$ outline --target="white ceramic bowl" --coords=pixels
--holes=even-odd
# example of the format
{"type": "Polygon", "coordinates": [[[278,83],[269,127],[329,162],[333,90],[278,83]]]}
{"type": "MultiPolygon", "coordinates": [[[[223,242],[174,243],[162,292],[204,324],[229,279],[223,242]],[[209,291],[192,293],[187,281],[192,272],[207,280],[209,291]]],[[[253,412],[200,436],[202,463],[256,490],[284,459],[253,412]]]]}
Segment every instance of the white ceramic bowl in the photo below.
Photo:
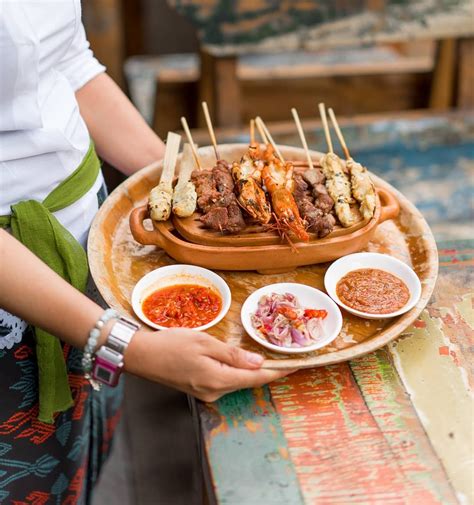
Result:
{"type": "Polygon", "coordinates": [[[241,321],[248,335],[261,345],[275,352],[287,354],[297,354],[310,352],[325,346],[334,340],[340,332],[342,327],[342,315],[340,310],[330,297],[316,288],[302,284],[294,283],[278,283],[263,287],[255,291],[247,298],[242,307],[241,312],[241,321]],[[327,317],[322,321],[324,336],[319,340],[313,344],[303,347],[294,348],[277,346],[267,341],[258,331],[254,329],[251,320],[251,315],[255,313],[258,307],[258,303],[262,296],[271,294],[276,293],[280,294],[289,293],[293,294],[297,298],[299,305],[306,309],[325,309],[328,313],[327,317]]]}
{"type": "Polygon", "coordinates": [[[387,254],[373,253],[363,253],[365,252],[347,255],[333,262],[326,272],[324,280],[325,288],[330,297],[339,305],[349,312],[363,318],[370,319],[382,319],[394,317],[402,314],[408,311],[414,307],[418,301],[421,295],[421,283],[416,273],[407,265],[401,261],[387,254]],[[376,314],[363,312],[349,307],[342,302],[337,295],[336,288],[338,281],[349,272],[355,270],[364,268],[370,268],[383,270],[392,274],[404,281],[410,292],[410,297],[405,306],[395,312],[384,314],[376,314]]]}
{"type": "Polygon", "coordinates": [[[163,330],[168,328],[155,323],[149,320],[143,312],[142,307],[143,300],[150,294],[158,289],[178,284],[196,284],[202,286],[214,288],[220,295],[222,300],[222,307],[217,317],[210,322],[204,325],[190,329],[200,331],[207,329],[215,325],[224,318],[230,307],[231,303],[231,292],[226,282],[217,274],[207,269],[201,267],[190,265],[179,264],[159,268],[150,272],[140,279],[134,288],[132,294],[132,306],[137,316],[148,325],[154,328],[163,330]]]}

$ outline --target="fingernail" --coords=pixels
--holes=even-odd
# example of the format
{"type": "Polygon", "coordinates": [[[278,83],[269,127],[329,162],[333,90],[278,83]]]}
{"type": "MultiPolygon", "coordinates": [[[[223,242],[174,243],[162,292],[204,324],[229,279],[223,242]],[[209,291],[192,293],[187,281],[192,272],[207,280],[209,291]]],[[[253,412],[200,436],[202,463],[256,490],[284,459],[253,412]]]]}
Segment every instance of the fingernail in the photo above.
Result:
{"type": "Polygon", "coordinates": [[[247,352],[246,353],[246,358],[248,362],[254,365],[260,365],[263,363],[264,359],[261,355],[255,353],[247,352]]]}

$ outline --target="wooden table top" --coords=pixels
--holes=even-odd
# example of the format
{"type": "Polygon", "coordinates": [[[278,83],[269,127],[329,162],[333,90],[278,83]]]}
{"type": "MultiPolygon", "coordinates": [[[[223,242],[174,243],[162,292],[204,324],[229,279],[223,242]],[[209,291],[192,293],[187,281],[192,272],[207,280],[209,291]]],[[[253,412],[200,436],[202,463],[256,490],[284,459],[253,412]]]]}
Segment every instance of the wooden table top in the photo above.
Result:
{"type": "MultiPolygon", "coordinates": [[[[344,121],[344,130],[353,155],[399,189],[423,211],[436,236],[440,258],[440,275],[432,300],[420,317],[395,343],[376,352],[346,363],[300,371],[266,387],[229,394],[213,404],[192,403],[199,431],[210,502],[229,505],[306,504],[465,504],[474,501],[473,483],[473,351],[474,255],[472,198],[474,181],[474,112],[445,115],[411,114],[389,119],[373,118],[344,121]]],[[[298,145],[297,134],[290,124],[271,129],[278,143],[298,145]]],[[[323,135],[317,122],[305,124],[311,149],[321,149],[323,135]]],[[[245,141],[248,132],[220,132],[218,139],[221,143],[245,141]]]]}

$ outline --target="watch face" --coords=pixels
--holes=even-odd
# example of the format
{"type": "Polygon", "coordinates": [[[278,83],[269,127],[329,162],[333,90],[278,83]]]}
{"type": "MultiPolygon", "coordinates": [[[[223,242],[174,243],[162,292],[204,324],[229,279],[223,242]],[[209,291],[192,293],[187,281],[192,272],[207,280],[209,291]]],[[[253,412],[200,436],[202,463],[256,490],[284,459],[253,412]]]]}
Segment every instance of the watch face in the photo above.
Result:
{"type": "Polygon", "coordinates": [[[97,378],[98,379],[108,384],[112,384],[112,378],[113,374],[110,370],[99,365],[100,366],[97,366],[95,370],[95,374],[97,378]]]}

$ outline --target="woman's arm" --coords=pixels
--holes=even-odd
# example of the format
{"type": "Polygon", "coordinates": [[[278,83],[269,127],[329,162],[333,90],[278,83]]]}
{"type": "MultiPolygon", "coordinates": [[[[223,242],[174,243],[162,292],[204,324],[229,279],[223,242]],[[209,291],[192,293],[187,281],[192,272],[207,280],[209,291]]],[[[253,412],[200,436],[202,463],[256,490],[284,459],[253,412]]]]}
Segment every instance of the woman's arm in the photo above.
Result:
{"type": "Polygon", "coordinates": [[[148,125],[137,110],[123,92],[107,74],[102,73],[89,81],[75,93],[79,104],[81,115],[85,121],[100,157],[125,174],[129,175],[149,164],[162,158],[164,154],[164,144],[148,125]]]}
{"type": "MultiPolygon", "coordinates": [[[[205,333],[195,332],[191,330],[175,329],[158,332],[139,330],[133,338],[125,354],[125,369],[129,372],[176,388],[206,401],[213,401],[225,393],[242,388],[259,386],[283,376],[289,372],[261,369],[263,357],[223,343],[205,333]]],[[[90,331],[104,310],[66,282],[13,237],[0,228],[0,306],[8,311],[45,330],[78,348],[84,348],[90,331]]],[[[99,345],[104,341],[112,322],[103,329],[99,345]]]]}

